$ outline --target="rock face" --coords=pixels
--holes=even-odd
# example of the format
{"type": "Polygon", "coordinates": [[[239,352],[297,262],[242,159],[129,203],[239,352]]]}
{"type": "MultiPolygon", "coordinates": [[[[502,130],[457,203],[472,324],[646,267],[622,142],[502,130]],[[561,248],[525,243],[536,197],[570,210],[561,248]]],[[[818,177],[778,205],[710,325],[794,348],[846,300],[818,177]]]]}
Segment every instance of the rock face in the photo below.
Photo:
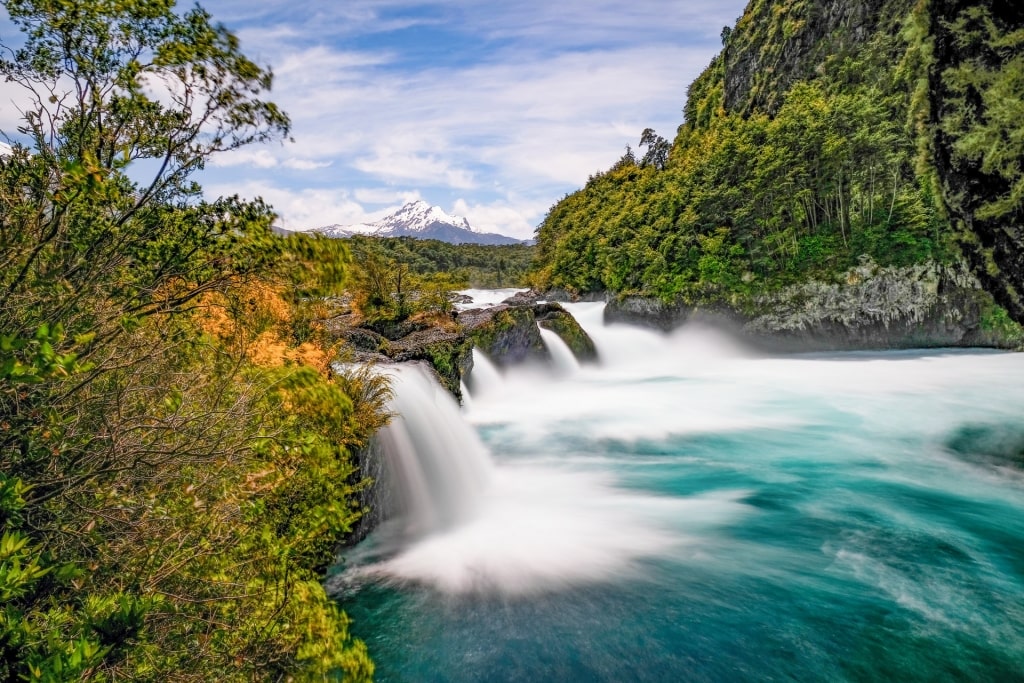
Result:
{"type": "Polygon", "coordinates": [[[557,334],[567,345],[574,355],[581,363],[598,361],[597,351],[593,341],[574,318],[557,303],[536,304],[533,309],[535,318],[540,326],[557,334]]]}
{"type": "Polygon", "coordinates": [[[829,56],[852,51],[865,42],[882,26],[891,23],[891,18],[902,16],[913,3],[909,0],[823,0],[814,2],[790,3],[780,12],[779,3],[765,2],[749,7],[734,30],[724,33],[725,105],[727,110],[748,114],[755,110],[774,113],[781,104],[782,95],[794,82],[811,76],[822,67],[829,56]]]}
{"type": "Polygon", "coordinates": [[[980,284],[963,266],[949,267],[930,264],[899,268],[880,268],[869,262],[847,272],[847,282],[836,283],[806,282],[765,298],[762,303],[771,312],[756,317],[745,325],[744,332],[782,349],[874,349],[982,346],[1012,348],[1020,344],[1021,339],[999,334],[999,330],[987,328],[986,314],[992,303],[991,297],[981,290],[980,284]]]}
{"type": "MultiPolygon", "coordinates": [[[[531,360],[546,362],[550,360],[550,354],[539,333],[538,324],[558,334],[581,363],[596,361],[597,357],[596,348],[590,338],[574,318],[557,302],[513,304],[504,303],[492,308],[468,310],[458,315],[458,321],[477,347],[500,367],[507,367],[531,360]]],[[[533,301],[536,297],[525,297],[520,295],[507,301],[533,301]]]]}
{"type": "MultiPolygon", "coordinates": [[[[984,91],[986,81],[1002,73],[1011,74],[1019,68],[1020,38],[1016,48],[997,48],[995,43],[978,42],[980,31],[969,40],[953,31],[956,20],[972,12],[987,12],[992,22],[986,29],[1001,31],[1006,37],[1024,30],[1024,3],[995,0],[933,0],[930,13],[934,63],[928,74],[933,156],[947,212],[972,268],[985,287],[1017,322],[1024,324],[1024,204],[1019,198],[1013,206],[992,216],[984,209],[987,205],[1022,191],[1012,180],[1013,171],[985,166],[980,158],[956,155],[955,150],[968,134],[968,130],[948,125],[950,121],[983,123],[972,135],[985,135],[993,148],[1011,150],[1010,155],[1015,157],[1016,183],[1020,183],[1022,139],[1020,113],[998,115],[997,110],[1009,106],[1007,97],[984,91]],[[966,67],[975,75],[965,91],[958,93],[947,73],[951,70],[966,67]]],[[[1014,91],[1019,93],[1019,76],[1014,91]]]]}
{"type": "Polygon", "coordinates": [[[389,356],[393,361],[402,362],[421,360],[426,361],[433,369],[446,389],[461,401],[461,379],[472,367],[472,342],[461,332],[430,328],[418,331],[391,343],[389,356]]]}
{"type": "Polygon", "coordinates": [[[424,361],[432,368],[441,384],[458,399],[462,401],[461,382],[471,372],[473,365],[472,349],[478,348],[500,367],[507,367],[532,360],[541,363],[550,362],[551,356],[540,335],[538,323],[559,335],[581,363],[594,361],[598,357],[593,342],[572,316],[557,303],[536,303],[537,296],[519,298],[512,304],[504,303],[491,308],[473,309],[459,313],[453,319],[413,320],[367,327],[355,326],[340,317],[333,327],[336,336],[348,343],[350,360],[365,363],[382,363],[424,361]]]}
{"type": "Polygon", "coordinates": [[[650,327],[664,331],[670,331],[688,320],[694,312],[695,308],[682,303],[666,303],[659,298],[636,296],[628,296],[618,299],[612,299],[607,303],[604,313],[604,322],[609,323],[624,323],[650,327]]]}
{"type": "Polygon", "coordinates": [[[702,309],[678,303],[667,304],[659,300],[634,297],[611,302],[605,312],[605,321],[640,324],[668,331],[689,320],[699,319],[731,328],[755,345],[777,351],[860,350],[937,347],[973,347],[1018,348],[1024,341],[1020,328],[997,315],[992,299],[965,265],[945,266],[930,264],[898,268],[881,268],[869,260],[848,271],[839,282],[810,281],[759,297],[747,312],[728,308],[702,309]]]}
{"type": "Polygon", "coordinates": [[[483,352],[500,368],[518,364],[531,359],[543,362],[550,360],[550,355],[538,331],[532,306],[511,306],[506,303],[486,309],[474,309],[460,313],[457,319],[475,346],[483,352]]]}

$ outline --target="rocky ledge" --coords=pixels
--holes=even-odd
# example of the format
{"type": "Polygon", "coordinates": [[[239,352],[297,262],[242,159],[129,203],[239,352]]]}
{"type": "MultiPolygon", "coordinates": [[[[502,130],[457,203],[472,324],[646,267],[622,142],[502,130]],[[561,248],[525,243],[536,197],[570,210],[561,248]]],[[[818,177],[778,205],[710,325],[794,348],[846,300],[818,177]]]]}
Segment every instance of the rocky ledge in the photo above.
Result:
{"type": "Polygon", "coordinates": [[[758,296],[743,306],[696,307],[677,302],[667,303],[655,298],[632,297],[610,300],[605,310],[605,322],[622,322],[644,325],[668,331],[688,321],[699,320],[731,328],[752,344],[774,351],[864,350],[939,347],[966,347],[1019,348],[1024,342],[1024,332],[998,307],[965,265],[946,266],[932,263],[906,267],[881,267],[867,258],[834,282],[810,281],[758,296]]]}
{"type": "Polygon", "coordinates": [[[434,370],[443,386],[461,401],[461,384],[473,367],[472,349],[476,347],[501,368],[532,361],[541,364],[550,362],[551,356],[539,332],[538,325],[550,330],[561,338],[581,363],[597,361],[597,353],[593,342],[574,318],[559,303],[538,301],[536,295],[526,296],[519,295],[493,307],[472,309],[453,314],[451,318],[439,317],[385,324],[353,324],[340,315],[333,327],[334,333],[350,347],[351,360],[358,362],[393,362],[426,361],[434,370]]]}

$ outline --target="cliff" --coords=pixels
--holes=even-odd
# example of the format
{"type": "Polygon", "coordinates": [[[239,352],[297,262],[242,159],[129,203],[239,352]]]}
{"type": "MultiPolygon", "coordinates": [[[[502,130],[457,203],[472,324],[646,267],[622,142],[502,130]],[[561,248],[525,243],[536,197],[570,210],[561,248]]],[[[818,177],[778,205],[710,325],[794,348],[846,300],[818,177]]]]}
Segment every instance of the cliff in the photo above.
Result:
{"type": "Polygon", "coordinates": [[[684,117],[665,163],[657,166],[629,155],[553,206],[538,230],[537,284],[577,296],[604,291],[623,303],[612,305],[609,315],[630,315],[629,306],[649,309],[643,316],[665,327],[687,310],[728,311],[752,329],[839,344],[837,335],[852,334],[850,345],[926,342],[1007,346],[1019,330],[1002,321],[1024,319],[1024,240],[1020,217],[1024,200],[1024,114],[1020,95],[1024,90],[1024,8],[1009,2],[878,0],[752,0],[735,26],[723,31],[723,50],[688,90],[684,117]],[[886,303],[901,313],[879,321],[870,294],[840,282],[867,261],[885,275],[887,295],[911,297],[886,303]],[[934,302],[935,318],[920,315],[917,284],[925,271],[946,273],[936,280],[964,293],[934,302]],[[969,285],[952,275],[966,263],[975,277],[969,285]],[[997,319],[1002,338],[978,331],[997,319]],[[960,322],[951,322],[958,314],[942,306],[964,306],[960,322]],[[979,285],[995,296],[996,305],[978,289],[979,285]],[[911,277],[904,288],[891,278],[911,277]],[[904,333],[880,332],[905,325],[904,333]],[[878,323],[879,333],[860,334],[878,323]],[[867,302],[859,308],[846,298],[867,302]],[[818,312],[808,318],[802,306],[818,312]],[[850,315],[865,316],[861,326],[850,315]]]}

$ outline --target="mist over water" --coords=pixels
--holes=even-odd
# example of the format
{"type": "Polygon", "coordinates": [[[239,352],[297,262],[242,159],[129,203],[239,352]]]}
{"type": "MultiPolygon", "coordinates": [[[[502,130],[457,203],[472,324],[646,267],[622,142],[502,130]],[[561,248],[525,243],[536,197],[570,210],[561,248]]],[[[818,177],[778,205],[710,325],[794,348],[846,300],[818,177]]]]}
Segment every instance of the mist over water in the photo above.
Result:
{"type": "MultiPolygon", "coordinates": [[[[423,430],[455,420],[484,451],[446,445],[454,469],[467,452],[486,461],[487,476],[470,490],[443,484],[444,496],[426,504],[471,510],[383,541],[372,538],[348,557],[331,582],[377,661],[381,681],[458,680],[1021,680],[1024,660],[1024,354],[949,351],[819,354],[773,357],[755,354],[716,330],[686,327],[671,336],[626,326],[602,326],[602,303],[569,306],[596,342],[601,365],[515,368],[503,374],[478,356],[468,406],[419,419],[423,430]]],[[[417,398],[405,410],[427,410],[417,398]]]]}

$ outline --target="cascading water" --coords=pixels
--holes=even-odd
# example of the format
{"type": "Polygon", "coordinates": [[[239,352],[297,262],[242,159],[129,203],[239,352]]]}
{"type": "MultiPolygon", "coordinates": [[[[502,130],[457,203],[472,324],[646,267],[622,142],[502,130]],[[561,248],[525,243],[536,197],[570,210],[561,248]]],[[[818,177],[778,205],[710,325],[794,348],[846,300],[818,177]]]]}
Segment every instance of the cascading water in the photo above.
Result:
{"type": "Polygon", "coordinates": [[[538,326],[539,331],[542,339],[551,356],[553,367],[557,374],[564,375],[570,375],[579,370],[580,366],[578,361],[570,349],[558,334],[541,326],[538,326]]]}
{"type": "Polygon", "coordinates": [[[483,352],[475,348],[472,350],[473,366],[469,379],[469,387],[474,397],[478,397],[494,393],[500,393],[504,385],[504,380],[501,373],[494,364],[483,352]]]}
{"type": "Polygon", "coordinates": [[[390,369],[393,398],[390,407],[395,416],[378,436],[387,462],[389,497],[399,505],[398,514],[404,534],[418,537],[456,525],[476,513],[493,477],[493,464],[478,435],[461,419],[457,405],[449,394],[441,388],[424,367],[415,364],[390,369]]]}
{"type": "MultiPolygon", "coordinates": [[[[602,323],[602,304],[567,305],[594,341],[602,362],[563,376],[523,367],[495,375],[464,413],[424,418],[425,422],[468,421],[482,437],[495,461],[471,511],[368,560],[350,559],[342,576],[360,577],[344,603],[377,663],[380,680],[516,681],[521,680],[663,681],[686,680],[1020,680],[1024,655],[1024,354],[943,351],[756,356],[716,330],[693,328],[670,334],[602,323]]],[[[454,445],[445,458],[463,458],[454,445]]],[[[412,398],[415,410],[431,402],[412,398]]]]}

